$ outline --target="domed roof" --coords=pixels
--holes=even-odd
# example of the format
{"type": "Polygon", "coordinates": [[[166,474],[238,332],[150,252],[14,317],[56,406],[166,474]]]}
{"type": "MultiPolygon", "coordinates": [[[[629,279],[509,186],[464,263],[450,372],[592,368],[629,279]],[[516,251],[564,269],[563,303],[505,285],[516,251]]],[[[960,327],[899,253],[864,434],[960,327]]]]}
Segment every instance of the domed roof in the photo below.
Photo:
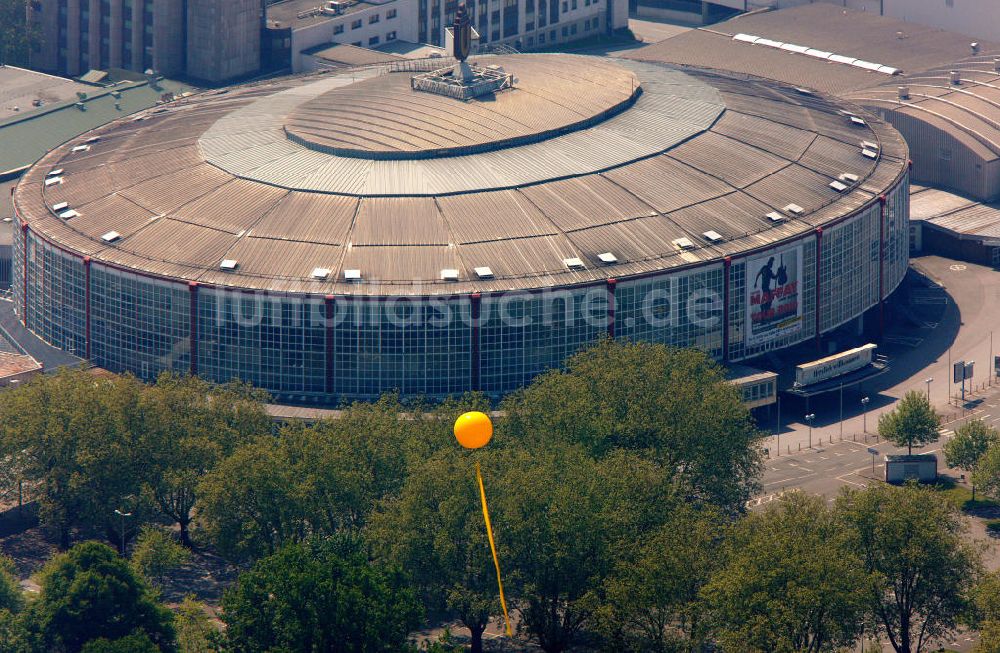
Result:
{"type": "Polygon", "coordinates": [[[222,286],[317,294],[430,295],[574,285],[694,265],[736,255],[799,236],[877,200],[904,173],[907,146],[891,127],[835,100],[768,82],[650,63],[568,55],[513,55],[477,58],[480,66],[497,66],[517,79],[513,88],[468,101],[414,90],[410,81],[418,68],[444,67],[442,60],[379,65],[326,74],[279,79],[185,98],[91,132],[51,152],[23,177],[14,197],[18,213],[30,228],[60,247],[118,267],[146,274],[222,286]]]}

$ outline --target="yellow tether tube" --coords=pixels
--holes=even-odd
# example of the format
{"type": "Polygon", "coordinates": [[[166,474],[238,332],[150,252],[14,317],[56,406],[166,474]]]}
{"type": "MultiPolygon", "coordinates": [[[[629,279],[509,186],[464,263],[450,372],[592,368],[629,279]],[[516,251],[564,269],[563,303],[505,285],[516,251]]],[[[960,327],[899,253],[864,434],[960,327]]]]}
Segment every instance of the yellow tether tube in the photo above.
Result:
{"type": "Polygon", "coordinates": [[[506,630],[508,637],[512,637],[512,633],[504,593],[499,562],[496,550],[492,528],[487,506],[487,502],[479,463],[477,460],[476,465],[476,470],[483,511],[489,542],[496,570],[500,596],[500,600],[504,615],[506,630]]]}

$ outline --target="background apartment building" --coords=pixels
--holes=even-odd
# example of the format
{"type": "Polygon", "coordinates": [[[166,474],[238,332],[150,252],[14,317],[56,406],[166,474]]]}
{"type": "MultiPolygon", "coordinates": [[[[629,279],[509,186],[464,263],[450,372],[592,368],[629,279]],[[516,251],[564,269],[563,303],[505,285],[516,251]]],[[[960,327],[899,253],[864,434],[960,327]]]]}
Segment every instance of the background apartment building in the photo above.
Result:
{"type": "MultiPolygon", "coordinates": [[[[504,44],[523,50],[548,47],[599,34],[608,34],[616,29],[627,26],[628,4],[623,0],[468,0],[467,7],[474,26],[479,33],[481,44],[504,44]]],[[[444,29],[453,23],[458,4],[458,0],[416,0],[418,4],[417,40],[434,45],[444,45],[444,29]]]]}
{"type": "MultiPolygon", "coordinates": [[[[272,68],[289,67],[296,73],[308,68],[303,52],[331,43],[346,44],[369,48],[381,48],[396,40],[444,47],[444,29],[453,23],[459,0],[347,0],[340,2],[313,0],[285,0],[267,6],[267,32],[265,36],[265,66],[272,68]]],[[[482,45],[508,45],[521,50],[544,48],[604,33],[627,26],[628,0],[468,0],[467,5],[482,45]]]]}
{"type": "Polygon", "coordinates": [[[34,54],[33,66],[41,70],[71,76],[81,75],[92,69],[122,68],[140,72],[150,69],[167,76],[184,76],[210,82],[221,82],[254,73],[260,68],[260,40],[263,12],[262,0],[36,0],[29,6],[30,18],[38,27],[41,39],[40,49],[34,54]]]}

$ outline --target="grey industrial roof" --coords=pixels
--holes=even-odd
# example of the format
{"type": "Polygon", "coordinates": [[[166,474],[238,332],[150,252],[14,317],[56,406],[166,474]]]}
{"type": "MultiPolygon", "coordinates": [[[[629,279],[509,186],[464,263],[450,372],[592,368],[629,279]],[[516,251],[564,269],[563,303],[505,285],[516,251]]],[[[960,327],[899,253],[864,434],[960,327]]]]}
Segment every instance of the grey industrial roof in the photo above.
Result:
{"type": "Polygon", "coordinates": [[[45,105],[71,100],[76,101],[78,92],[92,92],[94,87],[68,79],[10,66],[0,65],[0,119],[25,114],[35,109],[32,103],[39,101],[45,105]]]}
{"type": "Polygon", "coordinates": [[[912,75],[898,84],[885,85],[854,92],[846,96],[852,100],[867,106],[903,113],[953,135],[986,161],[1000,158],[1000,71],[995,70],[994,57],[1000,54],[999,49],[995,55],[986,53],[959,61],[947,66],[912,75]],[[898,96],[898,87],[902,84],[908,88],[909,98],[901,101],[898,96]],[[958,71],[961,83],[956,85],[951,80],[951,71],[958,71]]]}
{"type": "MultiPolygon", "coordinates": [[[[897,69],[905,75],[911,72],[946,65],[969,55],[970,37],[947,31],[823,3],[816,3],[792,8],[741,15],[708,28],[692,30],[632,52],[629,56],[637,59],[669,62],[749,74],[836,94],[878,85],[886,81],[885,74],[791,50],[754,44],[732,38],[740,34],[752,35],[821,52],[828,52],[897,69]]],[[[984,51],[994,49],[994,44],[981,42],[984,51]]]]}
{"type": "Polygon", "coordinates": [[[986,204],[939,189],[925,188],[915,190],[911,195],[911,214],[913,218],[933,227],[948,232],[957,237],[979,240],[996,241],[1000,240],[1000,204],[986,204]]]}
{"type": "MultiPolygon", "coordinates": [[[[336,16],[325,14],[319,10],[325,4],[324,0],[283,0],[266,6],[267,19],[269,23],[276,22],[283,28],[291,27],[293,30],[334,19],[336,16]]],[[[344,0],[343,4],[348,5],[342,15],[353,13],[365,9],[389,3],[385,2],[372,2],[348,0],[344,0]]]]}
{"type": "Polygon", "coordinates": [[[87,87],[88,97],[82,102],[83,109],[77,107],[77,97],[53,103],[27,113],[22,112],[0,120],[0,180],[8,173],[30,166],[47,152],[80,134],[125,116],[154,106],[166,95],[180,95],[193,89],[188,86],[169,80],[160,80],[154,88],[145,81],[123,81],[112,87],[105,88],[87,87]],[[120,98],[114,98],[112,92],[120,92],[120,98]],[[116,101],[121,109],[115,107],[116,101]]]}
{"type": "MultiPolygon", "coordinates": [[[[200,95],[111,125],[54,150],[24,176],[15,194],[16,207],[32,230],[70,250],[129,270],[223,286],[314,294],[429,295],[573,285],[708,262],[794,238],[877,200],[904,173],[908,152],[894,129],[866,113],[864,126],[852,123],[840,102],[773,83],[651,64],[623,62],[637,75],[644,91],[636,105],[597,125],[535,143],[477,154],[410,161],[380,161],[325,155],[330,166],[317,171],[301,166],[299,150],[276,157],[270,130],[276,118],[343,81],[345,73],[284,79],[200,95]],[[226,153],[211,148],[207,136],[236,117],[246,130],[217,135],[226,142],[226,153]],[[774,224],[766,215],[795,202],[805,213],[774,224]],[[394,164],[429,163],[422,177],[400,175],[394,164]],[[860,178],[842,193],[828,185],[845,172],[860,178]],[[48,207],[66,201],[80,215],[63,220],[48,207]],[[880,143],[877,161],[861,156],[861,140],[880,143]],[[629,116],[634,139],[606,124],[629,116]],[[657,152],[636,145],[672,133],[657,152]],[[344,282],[343,270],[361,269],[363,282],[344,282]],[[60,168],[62,182],[45,186],[46,175],[60,168]],[[459,269],[459,281],[441,280],[443,269],[459,269]],[[604,266],[597,257],[611,251],[620,263],[604,266]],[[581,258],[584,269],[568,269],[565,259],[581,258]],[[490,267],[494,278],[480,279],[473,270],[490,267]],[[316,267],[333,271],[327,279],[312,278],[316,267]],[[702,236],[709,229],[724,238],[712,244],[702,236]],[[687,237],[696,247],[681,250],[674,242],[687,237]],[[238,261],[236,270],[219,269],[223,259],[238,261]],[[111,244],[101,238],[112,230],[122,236],[111,244]],[[578,134],[589,135],[568,145],[558,140],[578,134]],[[101,139],[73,152],[95,135],[101,139]],[[593,167],[611,154],[610,165],[593,167]]],[[[524,56],[502,60],[514,75],[548,57],[555,72],[575,62],[604,61],[564,55],[524,56]]],[[[406,77],[381,66],[349,73],[358,79],[406,77]]],[[[452,103],[455,114],[490,100],[452,103]]],[[[580,80],[579,103],[585,103],[593,86],[580,80]]],[[[566,83],[554,73],[553,86],[566,83]]]]}
{"type": "Polygon", "coordinates": [[[399,54],[360,47],[348,44],[336,43],[326,43],[303,51],[303,54],[312,56],[323,60],[329,64],[345,67],[368,65],[401,60],[407,58],[399,54]]]}

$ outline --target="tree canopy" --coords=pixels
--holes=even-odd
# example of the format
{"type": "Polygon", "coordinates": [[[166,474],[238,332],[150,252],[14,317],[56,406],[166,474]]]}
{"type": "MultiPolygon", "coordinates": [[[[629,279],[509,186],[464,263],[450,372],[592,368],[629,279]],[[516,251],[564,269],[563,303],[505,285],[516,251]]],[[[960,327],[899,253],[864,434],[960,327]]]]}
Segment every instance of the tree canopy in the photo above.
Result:
{"type": "Polygon", "coordinates": [[[879,436],[896,445],[908,447],[908,453],[912,454],[913,446],[920,447],[938,440],[941,418],[931,405],[924,394],[917,391],[909,391],[898,403],[894,409],[882,415],[879,420],[878,427],[879,436]]]}
{"type": "Polygon", "coordinates": [[[897,653],[919,653],[928,642],[954,632],[969,606],[970,594],[980,573],[980,556],[974,545],[962,537],[966,528],[957,509],[934,490],[912,484],[900,487],[877,484],[862,490],[846,490],[837,500],[837,511],[850,548],[858,552],[865,570],[877,581],[868,594],[868,602],[875,622],[897,653]]]}
{"type": "Polygon", "coordinates": [[[948,466],[961,468],[971,472],[972,488],[972,499],[975,500],[976,484],[976,474],[980,461],[989,448],[1000,440],[1000,433],[994,428],[986,424],[983,420],[976,418],[965,423],[956,429],[954,437],[943,445],[943,449],[948,466]]]}
{"type": "Polygon", "coordinates": [[[111,548],[96,542],[84,542],[51,559],[39,574],[40,596],[30,604],[29,619],[48,651],[79,652],[89,641],[104,638],[112,642],[138,633],[152,641],[163,652],[173,651],[175,634],[171,612],[156,602],[148,585],[111,548]]]}
{"type": "Polygon", "coordinates": [[[858,638],[865,611],[870,580],[856,555],[845,545],[844,536],[833,514],[822,498],[793,493],[790,497],[772,504],[763,512],[750,514],[735,526],[724,546],[723,565],[704,590],[712,609],[715,632],[726,651],[780,653],[834,651],[851,645],[858,638]]]}
{"type": "Polygon", "coordinates": [[[322,651],[332,653],[393,653],[404,649],[408,633],[419,625],[422,611],[415,595],[399,571],[371,563],[353,543],[343,538],[311,538],[304,542],[287,544],[272,555],[257,561],[251,570],[241,575],[235,586],[225,594],[223,602],[227,649],[235,653],[277,653],[287,651],[322,651]]]}

